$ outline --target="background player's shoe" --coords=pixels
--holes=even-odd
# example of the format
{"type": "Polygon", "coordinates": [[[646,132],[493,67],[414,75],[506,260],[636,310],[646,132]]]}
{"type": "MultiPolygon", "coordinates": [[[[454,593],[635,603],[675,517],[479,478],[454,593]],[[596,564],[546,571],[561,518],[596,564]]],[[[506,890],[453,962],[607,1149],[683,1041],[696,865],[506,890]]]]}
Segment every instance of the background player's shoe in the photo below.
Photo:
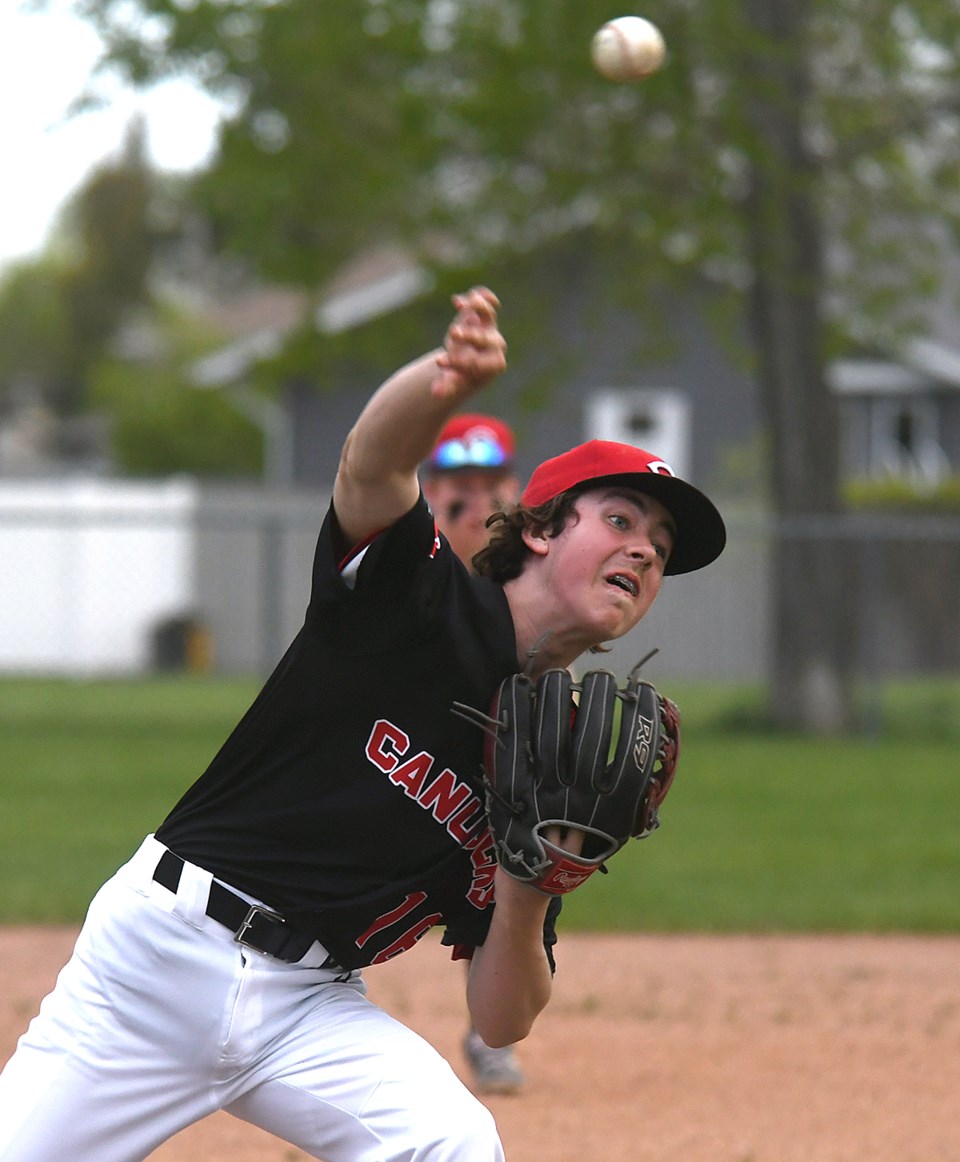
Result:
{"type": "Polygon", "coordinates": [[[475,1089],[479,1092],[490,1094],[515,1094],[523,1087],[524,1077],[518,1063],[512,1045],[494,1049],[487,1045],[475,1030],[470,1030],[464,1041],[464,1052],[473,1075],[475,1089]]]}

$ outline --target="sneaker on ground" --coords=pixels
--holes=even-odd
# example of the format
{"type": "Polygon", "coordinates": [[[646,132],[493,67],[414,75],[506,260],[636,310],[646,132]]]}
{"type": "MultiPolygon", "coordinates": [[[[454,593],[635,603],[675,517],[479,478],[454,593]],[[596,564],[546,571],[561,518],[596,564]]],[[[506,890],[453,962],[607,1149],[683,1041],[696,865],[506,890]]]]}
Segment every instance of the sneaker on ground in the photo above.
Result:
{"type": "Polygon", "coordinates": [[[464,1041],[464,1052],[473,1074],[475,1087],[479,1092],[491,1094],[515,1094],[523,1087],[524,1078],[512,1046],[497,1048],[488,1047],[476,1031],[470,1030],[464,1041]]]}

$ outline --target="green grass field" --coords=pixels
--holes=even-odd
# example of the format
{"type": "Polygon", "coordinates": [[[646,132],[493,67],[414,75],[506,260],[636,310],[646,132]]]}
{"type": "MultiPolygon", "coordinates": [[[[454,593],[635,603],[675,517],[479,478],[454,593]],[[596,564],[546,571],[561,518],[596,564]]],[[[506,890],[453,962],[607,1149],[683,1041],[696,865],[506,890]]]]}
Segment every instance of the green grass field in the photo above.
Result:
{"type": "MultiPolygon", "coordinates": [[[[630,845],[610,862],[610,871],[566,899],[564,928],[677,931],[960,931],[960,846],[957,841],[960,770],[960,683],[925,680],[882,689],[882,731],[872,739],[821,740],[772,734],[756,728],[759,693],[753,689],[670,684],[669,692],[682,706],[684,722],[682,762],[656,835],[630,845]]],[[[253,681],[185,678],[136,681],[0,680],[0,922],[78,922],[96,888],[136,847],[208,762],[257,689],[253,681]]]]}

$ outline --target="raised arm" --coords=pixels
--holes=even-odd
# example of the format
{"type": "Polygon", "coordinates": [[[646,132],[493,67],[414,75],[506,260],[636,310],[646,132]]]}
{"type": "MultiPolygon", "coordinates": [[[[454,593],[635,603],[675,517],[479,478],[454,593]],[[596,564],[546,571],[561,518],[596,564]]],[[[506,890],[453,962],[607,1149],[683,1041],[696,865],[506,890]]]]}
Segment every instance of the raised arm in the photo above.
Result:
{"type": "Polygon", "coordinates": [[[456,314],[446,333],[443,346],[402,368],[385,381],[365,406],[344,443],[334,489],[334,506],[342,533],[351,544],[359,543],[395,522],[414,505],[419,494],[418,466],[429,453],[446,419],[466,400],[506,368],[506,345],[497,325],[498,300],[490,290],[481,287],[453,297],[456,314]]]}

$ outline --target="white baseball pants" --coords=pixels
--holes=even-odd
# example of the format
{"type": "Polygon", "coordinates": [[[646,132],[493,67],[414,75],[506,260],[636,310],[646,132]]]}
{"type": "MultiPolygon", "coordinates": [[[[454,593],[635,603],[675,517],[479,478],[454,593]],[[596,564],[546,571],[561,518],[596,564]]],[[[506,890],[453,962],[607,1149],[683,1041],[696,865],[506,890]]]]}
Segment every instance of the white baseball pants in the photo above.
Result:
{"type": "Polygon", "coordinates": [[[204,915],[211,874],[186,863],[176,896],[151,878],[164,846],[151,837],[100,891],[91,905],[73,955],[0,1076],[0,1162],[137,1162],[182,1128],[222,1108],[329,1162],[503,1162],[503,1152],[490,1112],[468,1092],[445,1061],[428,1043],[367,1000],[361,976],[319,968],[327,953],[317,944],[294,966],[238,945],[229,930],[204,915]]]}

